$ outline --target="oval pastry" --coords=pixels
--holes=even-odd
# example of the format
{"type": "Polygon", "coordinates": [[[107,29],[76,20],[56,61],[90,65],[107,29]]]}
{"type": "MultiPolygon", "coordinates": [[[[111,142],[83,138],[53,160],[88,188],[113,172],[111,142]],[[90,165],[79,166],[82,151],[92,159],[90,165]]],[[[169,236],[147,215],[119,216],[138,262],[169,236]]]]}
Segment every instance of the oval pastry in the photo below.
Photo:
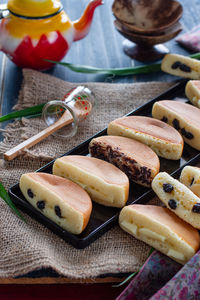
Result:
{"type": "Polygon", "coordinates": [[[141,205],[136,204],[125,207],[121,210],[119,218],[119,224],[121,228],[132,235],[136,238],[143,241],[148,244],[157,249],[179,263],[184,264],[196,253],[200,246],[200,239],[198,231],[190,225],[185,222],[179,218],[172,212],[165,208],[157,206],[149,205],[141,205]]]}
{"type": "Polygon", "coordinates": [[[98,158],[103,159],[115,165],[127,174],[128,178],[137,183],[145,186],[150,187],[152,181],[155,176],[159,171],[160,165],[159,159],[155,152],[145,145],[135,140],[124,137],[116,136],[103,136],[96,138],[92,139],[89,145],[89,150],[91,155],[98,158]]]}
{"type": "MultiPolygon", "coordinates": [[[[200,197],[200,168],[192,166],[187,166],[185,167],[184,167],[181,173],[180,178],[180,182],[187,186],[193,193],[199,197],[200,197]]],[[[198,210],[198,213],[200,213],[200,205],[199,203],[198,207],[194,208],[194,209],[198,210]]]]}
{"type": "Polygon", "coordinates": [[[183,77],[186,78],[196,79],[200,79],[200,64],[199,60],[188,57],[182,55],[174,54],[166,54],[161,63],[161,70],[170,74],[183,77]]]}
{"type": "Polygon", "coordinates": [[[190,189],[180,182],[169,175],[165,172],[159,172],[155,177],[152,182],[152,188],[159,198],[165,205],[182,219],[196,228],[200,230],[200,211],[198,212],[194,209],[200,206],[200,198],[195,195],[190,189]]]}
{"type": "MultiPolygon", "coordinates": [[[[111,122],[108,126],[108,135],[117,135],[131,138],[140,141],[148,146],[160,156],[168,159],[175,160],[180,159],[183,149],[183,140],[179,132],[164,122],[148,117],[140,116],[130,116],[117,119],[111,122]]],[[[167,121],[164,118],[163,121],[167,121]]]]}
{"type": "Polygon", "coordinates": [[[56,159],[53,166],[53,174],[67,178],[75,182],[81,186],[86,190],[93,200],[97,202],[106,206],[119,207],[123,207],[126,203],[128,199],[129,189],[129,182],[128,178],[125,173],[124,173],[116,167],[109,163],[99,159],[85,156],[75,155],[69,155],[56,159]]]}
{"type": "Polygon", "coordinates": [[[152,116],[157,119],[161,120],[166,117],[167,123],[172,126],[177,130],[178,130],[183,137],[184,141],[195,149],[200,150],[200,109],[197,108],[189,104],[181,102],[170,100],[157,101],[153,106],[152,112],[152,116]]]}
{"type": "Polygon", "coordinates": [[[92,209],[92,202],[88,194],[78,185],[73,182],[68,180],[51,174],[43,173],[31,173],[23,174],[20,179],[20,188],[23,194],[27,201],[43,214],[60,226],[70,232],[74,234],[80,234],[84,230],[88,223],[92,209]]]}
{"type": "Polygon", "coordinates": [[[189,80],[186,85],[185,89],[185,93],[187,97],[193,104],[199,108],[200,108],[200,80],[189,80]]]}

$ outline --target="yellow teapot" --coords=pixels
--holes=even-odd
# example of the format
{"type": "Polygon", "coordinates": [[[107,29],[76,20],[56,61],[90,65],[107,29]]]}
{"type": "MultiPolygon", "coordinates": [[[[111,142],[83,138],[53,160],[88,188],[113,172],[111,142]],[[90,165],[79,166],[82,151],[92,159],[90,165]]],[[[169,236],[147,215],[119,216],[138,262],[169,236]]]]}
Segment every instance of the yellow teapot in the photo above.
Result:
{"type": "Polygon", "coordinates": [[[65,56],[73,41],[79,40],[85,37],[89,31],[93,17],[94,11],[97,6],[103,4],[102,0],[91,0],[80,19],[76,21],[71,22],[64,10],[60,0],[9,0],[7,5],[1,7],[0,14],[0,18],[2,18],[0,25],[0,50],[7,54],[8,57],[17,65],[23,68],[30,68],[40,70],[44,70],[52,67],[52,64],[46,61],[46,59],[57,61],[59,61],[65,56]]]}

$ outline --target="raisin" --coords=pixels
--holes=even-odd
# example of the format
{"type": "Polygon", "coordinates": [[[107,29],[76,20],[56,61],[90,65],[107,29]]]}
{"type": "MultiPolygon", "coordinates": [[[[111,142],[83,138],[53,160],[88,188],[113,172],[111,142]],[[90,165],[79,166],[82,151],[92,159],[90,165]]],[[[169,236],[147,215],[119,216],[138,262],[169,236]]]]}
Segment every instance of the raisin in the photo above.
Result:
{"type": "Polygon", "coordinates": [[[164,116],[162,116],[164,117],[160,120],[166,123],[168,122],[168,118],[164,116]]]}
{"type": "Polygon", "coordinates": [[[185,136],[186,138],[190,140],[194,138],[193,134],[189,132],[186,131],[185,136]]]}
{"type": "Polygon", "coordinates": [[[185,128],[182,128],[181,130],[181,134],[186,137],[186,138],[190,140],[190,139],[194,138],[193,134],[185,130],[185,128]]]}
{"type": "Polygon", "coordinates": [[[180,70],[186,72],[191,72],[191,68],[188,66],[184,64],[181,64],[179,67],[180,70]]]}
{"type": "Polygon", "coordinates": [[[180,129],[179,121],[176,119],[174,119],[172,123],[175,129],[178,130],[180,129]]]}
{"type": "Polygon", "coordinates": [[[200,203],[197,203],[193,206],[192,211],[192,212],[196,213],[200,213],[200,203]]]}
{"type": "Polygon", "coordinates": [[[55,213],[58,217],[62,218],[61,214],[61,210],[59,206],[56,206],[54,207],[55,213]]]}
{"type": "Polygon", "coordinates": [[[190,185],[191,186],[192,186],[194,182],[194,178],[192,178],[190,185]]]}
{"type": "Polygon", "coordinates": [[[166,184],[163,184],[163,190],[168,193],[171,193],[173,189],[174,189],[172,185],[168,183],[164,183],[166,184]]]}
{"type": "Polygon", "coordinates": [[[174,199],[170,199],[168,202],[168,204],[170,208],[175,210],[177,207],[177,203],[174,199]]]}
{"type": "Polygon", "coordinates": [[[186,135],[186,131],[185,128],[183,128],[181,129],[181,133],[184,137],[186,135]]]}
{"type": "Polygon", "coordinates": [[[176,69],[180,67],[181,66],[181,62],[177,61],[173,63],[171,67],[172,69],[176,69]]]}
{"type": "Polygon", "coordinates": [[[38,201],[37,204],[38,209],[43,210],[45,207],[45,201],[41,200],[42,201],[38,201]]]}
{"type": "Polygon", "coordinates": [[[33,198],[35,196],[31,189],[29,189],[28,188],[27,193],[30,198],[33,198]]]}

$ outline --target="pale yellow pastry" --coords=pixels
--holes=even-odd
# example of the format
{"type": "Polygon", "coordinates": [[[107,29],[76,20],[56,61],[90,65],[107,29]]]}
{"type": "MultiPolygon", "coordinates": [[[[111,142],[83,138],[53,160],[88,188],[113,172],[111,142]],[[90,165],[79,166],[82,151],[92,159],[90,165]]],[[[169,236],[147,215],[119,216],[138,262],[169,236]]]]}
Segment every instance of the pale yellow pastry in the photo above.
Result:
{"type": "Polygon", "coordinates": [[[130,116],[117,119],[111,122],[108,126],[108,135],[117,135],[131,138],[140,141],[148,146],[160,156],[168,159],[175,160],[180,159],[183,149],[183,140],[179,132],[164,122],[149,117],[141,116],[130,116]]]}
{"type": "Polygon", "coordinates": [[[152,180],[159,171],[160,167],[159,159],[155,152],[147,146],[135,140],[129,138],[117,136],[102,136],[97,138],[92,139],[89,145],[89,150],[91,155],[98,158],[103,159],[113,164],[119,168],[126,173],[130,180],[142,185],[147,186],[151,186],[152,180]]]}
{"type": "Polygon", "coordinates": [[[200,61],[192,58],[177,54],[168,54],[166,55],[165,55],[161,63],[161,70],[170,74],[186,78],[196,79],[200,79],[200,61]]]}
{"type": "Polygon", "coordinates": [[[150,245],[179,263],[184,264],[191,259],[192,256],[196,253],[200,246],[200,239],[198,231],[190,225],[179,218],[172,212],[166,208],[150,205],[130,205],[123,208],[120,213],[119,220],[119,224],[121,228],[132,235],[136,238],[150,245]]]}
{"type": "Polygon", "coordinates": [[[180,182],[169,175],[165,172],[159,172],[155,177],[152,182],[152,188],[159,198],[165,205],[182,219],[196,228],[200,230],[200,215],[195,208],[200,206],[200,198],[195,195],[190,189],[180,182]]]}
{"type": "MultiPolygon", "coordinates": [[[[193,193],[199,197],[200,197],[200,168],[191,166],[188,166],[184,167],[181,173],[180,178],[180,182],[181,182],[189,188],[193,193]]],[[[199,214],[200,212],[200,205],[195,205],[197,206],[193,208],[198,212],[199,214]]]]}
{"type": "Polygon", "coordinates": [[[20,179],[20,188],[24,196],[27,200],[32,205],[43,214],[60,226],[70,232],[74,234],[80,234],[84,230],[88,223],[92,209],[92,202],[88,194],[78,185],[73,182],[68,180],[51,174],[43,173],[31,173],[23,174],[20,179]]]}
{"type": "Polygon", "coordinates": [[[200,151],[200,109],[189,104],[177,101],[169,100],[162,100],[164,101],[159,101],[154,104],[152,110],[152,116],[155,118],[160,120],[165,119],[165,121],[176,129],[180,131],[180,133],[187,144],[200,151]]]}
{"type": "Polygon", "coordinates": [[[53,166],[53,174],[67,178],[75,182],[85,189],[94,201],[101,204],[108,206],[119,207],[123,207],[126,203],[128,199],[129,189],[129,181],[127,175],[115,166],[109,163],[99,159],[91,157],[86,156],[74,155],[69,155],[56,159],[53,166]]]}
{"type": "Polygon", "coordinates": [[[185,93],[187,97],[193,104],[199,108],[200,108],[200,80],[189,80],[186,85],[185,89],[185,93]]]}

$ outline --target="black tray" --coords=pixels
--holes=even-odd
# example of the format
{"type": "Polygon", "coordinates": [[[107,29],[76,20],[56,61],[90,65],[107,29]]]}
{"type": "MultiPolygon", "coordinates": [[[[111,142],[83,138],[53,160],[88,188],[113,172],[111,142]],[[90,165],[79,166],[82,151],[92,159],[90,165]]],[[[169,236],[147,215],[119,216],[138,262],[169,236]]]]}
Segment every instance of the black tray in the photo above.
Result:
{"type": "MultiPolygon", "coordinates": [[[[93,208],[89,223],[84,231],[79,235],[74,235],[66,231],[46,217],[37,210],[26,201],[19,188],[19,183],[9,188],[9,193],[15,204],[32,217],[36,219],[73,246],[80,249],[84,248],[90,244],[111,228],[117,221],[120,210],[119,208],[106,207],[93,202],[93,208]]],[[[181,159],[177,161],[168,160],[160,158],[161,171],[165,171],[174,176],[179,176],[182,168],[186,165],[191,164],[195,164],[200,161],[200,153],[185,143],[183,154],[181,159]]],[[[187,102],[184,94],[186,81],[185,79],[164,93],[135,110],[126,115],[136,115],[151,116],[152,107],[155,102],[161,100],[170,99],[178,102],[179,100],[187,102]]],[[[136,203],[145,203],[151,199],[154,195],[152,190],[131,182],[130,185],[130,195],[127,204],[136,203]]],[[[88,145],[92,138],[108,134],[106,128],[78,146],[63,155],[88,155],[88,145]]],[[[35,172],[41,172],[52,173],[52,167],[54,160],[35,172]]]]}

